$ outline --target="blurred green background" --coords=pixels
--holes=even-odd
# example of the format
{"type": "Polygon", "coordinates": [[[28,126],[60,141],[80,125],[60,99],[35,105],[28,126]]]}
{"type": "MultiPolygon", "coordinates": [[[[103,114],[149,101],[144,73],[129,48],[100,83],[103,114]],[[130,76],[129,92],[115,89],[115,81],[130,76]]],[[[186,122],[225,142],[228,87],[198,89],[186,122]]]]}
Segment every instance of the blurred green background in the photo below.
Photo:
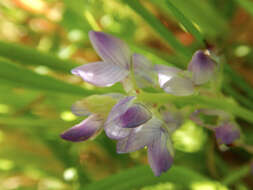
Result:
{"type": "Polygon", "coordinates": [[[61,132],[82,120],[71,113],[71,105],[77,100],[94,93],[99,94],[115,91],[121,93],[122,87],[118,84],[108,88],[96,88],[84,82],[79,78],[70,74],[70,70],[78,65],[99,60],[90,43],[87,35],[89,30],[102,30],[124,39],[134,51],[145,55],[154,63],[172,65],[184,68],[192,54],[197,49],[204,48],[203,42],[200,36],[187,28],[178,15],[178,11],[184,15],[201,33],[211,46],[217,49],[225,57],[227,65],[224,69],[224,78],[222,90],[231,100],[249,109],[253,110],[253,74],[252,70],[253,50],[253,2],[248,0],[169,0],[139,0],[0,0],[0,190],[81,190],[92,189],[103,190],[107,189],[144,190],[172,190],[176,189],[209,190],[224,189],[249,190],[253,188],[253,176],[248,172],[253,150],[253,125],[242,120],[238,120],[243,133],[243,142],[226,152],[218,151],[214,136],[206,130],[188,120],[173,136],[174,147],[176,151],[175,162],[171,170],[165,175],[159,178],[154,177],[147,165],[146,150],[122,155],[116,154],[115,143],[102,134],[94,140],[81,143],[72,143],[63,141],[59,136],[61,132]]]}

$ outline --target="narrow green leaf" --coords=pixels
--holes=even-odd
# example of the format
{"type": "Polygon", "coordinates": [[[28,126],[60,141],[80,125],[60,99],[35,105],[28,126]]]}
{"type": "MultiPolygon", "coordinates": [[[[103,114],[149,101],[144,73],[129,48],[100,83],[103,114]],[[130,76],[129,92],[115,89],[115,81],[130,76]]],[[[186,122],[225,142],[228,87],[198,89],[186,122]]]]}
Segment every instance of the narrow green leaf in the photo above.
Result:
{"type": "Polygon", "coordinates": [[[137,0],[124,0],[127,4],[149,24],[163,39],[167,41],[170,46],[174,49],[176,53],[181,55],[185,57],[185,59],[189,60],[191,56],[191,52],[178,41],[175,37],[159,20],[153,15],[137,0]]]}
{"type": "Polygon", "coordinates": [[[247,11],[253,16],[253,2],[248,0],[236,0],[237,3],[247,11]]]}
{"type": "Polygon", "coordinates": [[[193,24],[189,19],[185,17],[185,16],[179,9],[170,2],[170,0],[165,0],[166,4],[168,8],[171,12],[181,24],[185,27],[187,31],[193,35],[200,43],[200,44],[204,45],[204,38],[200,32],[193,24]]]}
{"type": "Polygon", "coordinates": [[[223,184],[226,185],[231,185],[236,183],[241,179],[249,174],[250,170],[250,166],[248,165],[244,166],[239,169],[236,169],[236,170],[229,173],[228,176],[225,177],[222,181],[223,184]]]}
{"type": "Polygon", "coordinates": [[[241,76],[233,69],[227,64],[224,64],[224,70],[226,73],[226,74],[230,75],[231,78],[235,84],[239,86],[242,90],[244,90],[245,94],[246,92],[248,96],[252,99],[253,99],[253,89],[245,80],[242,76],[241,76]]]}
{"type": "Polygon", "coordinates": [[[53,69],[59,71],[66,73],[69,73],[72,68],[77,66],[75,63],[69,60],[62,60],[53,55],[49,54],[43,53],[32,48],[17,44],[0,41],[0,56],[7,58],[11,60],[19,62],[23,64],[34,65],[43,65],[53,69]]]}
{"type": "Polygon", "coordinates": [[[78,86],[73,85],[56,79],[49,76],[41,75],[34,72],[28,69],[19,66],[5,59],[1,58],[0,59],[0,78],[2,78],[16,83],[23,86],[41,90],[47,90],[55,92],[72,94],[79,95],[90,95],[97,91],[94,91],[86,90],[78,86]]]}
{"type": "MultiPolygon", "coordinates": [[[[225,20],[214,7],[212,7],[210,3],[207,2],[209,1],[190,0],[184,1],[186,0],[170,0],[171,5],[172,4],[182,13],[189,19],[194,23],[197,24],[200,29],[200,31],[204,34],[208,36],[214,37],[220,34],[224,34],[224,31],[228,30],[227,29],[227,25],[225,20]]],[[[171,13],[171,12],[166,5],[166,0],[156,1],[158,0],[151,0],[152,2],[158,6],[163,10],[169,12],[167,13],[171,13]]]]}
{"type": "Polygon", "coordinates": [[[148,166],[140,166],[135,168],[134,168],[123,171],[118,174],[111,176],[107,178],[91,184],[84,188],[82,189],[91,190],[113,190],[111,189],[119,190],[123,190],[136,189],[145,186],[153,185],[158,183],[165,182],[172,182],[183,185],[183,186],[188,187],[193,183],[196,182],[210,181],[208,179],[193,171],[183,167],[178,166],[174,166],[167,172],[159,177],[155,177],[151,170],[148,166]]]}

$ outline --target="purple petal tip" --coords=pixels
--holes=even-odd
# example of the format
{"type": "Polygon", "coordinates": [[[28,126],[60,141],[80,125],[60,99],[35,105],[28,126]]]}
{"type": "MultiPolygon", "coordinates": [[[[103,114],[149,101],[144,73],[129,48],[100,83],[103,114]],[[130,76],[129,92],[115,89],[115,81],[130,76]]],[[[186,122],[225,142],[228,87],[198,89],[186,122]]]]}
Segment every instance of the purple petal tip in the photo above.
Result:
{"type": "Polygon", "coordinates": [[[215,135],[219,144],[224,144],[228,145],[233,143],[233,142],[239,138],[240,138],[240,133],[238,129],[232,124],[224,124],[216,128],[215,129],[215,135]]]}
{"type": "Polygon", "coordinates": [[[71,128],[64,132],[60,135],[62,139],[69,141],[76,142],[84,141],[88,139],[94,135],[102,126],[103,122],[99,116],[95,115],[92,115],[80,123],[71,128]]]}

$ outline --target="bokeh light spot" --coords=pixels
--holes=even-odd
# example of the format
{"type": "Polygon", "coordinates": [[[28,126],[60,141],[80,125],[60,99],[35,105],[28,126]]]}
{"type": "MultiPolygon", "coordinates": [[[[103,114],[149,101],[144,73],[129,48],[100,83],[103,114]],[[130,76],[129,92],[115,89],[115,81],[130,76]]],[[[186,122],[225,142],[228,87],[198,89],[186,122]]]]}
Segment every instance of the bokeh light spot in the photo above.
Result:
{"type": "Polygon", "coordinates": [[[221,184],[214,182],[210,182],[210,181],[208,182],[197,182],[192,184],[191,187],[192,190],[229,190],[224,186],[221,185],[221,184]]]}
{"type": "Polygon", "coordinates": [[[4,104],[0,104],[0,114],[5,114],[10,112],[10,109],[8,105],[4,104]]]}
{"type": "Polygon", "coordinates": [[[249,54],[251,50],[250,49],[248,46],[244,45],[242,45],[238,46],[235,50],[235,52],[234,52],[237,57],[243,57],[249,54]]]}
{"type": "Polygon", "coordinates": [[[65,111],[61,113],[61,119],[65,121],[72,121],[78,118],[71,112],[69,111],[65,111]]]}
{"type": "Polygon", "coordinates": [[[64,179],[67,181],[74,181],[72,180],[76,179],[77,175],[77,172],[75,168],[69,168],[65,170],[63,174],[64,179]]]}
{"type": "Polygon", "coordinates": [[[14,166],[14,162],[10,160],[4,159],[0,159],[0,170],[2,170],[6,171],[11,170],[14,166]]]}
{"type": "Polygon", "coordinates": [[[200,150],[203,146],[206,139],[206,135],[202,127],[196,126],[196,124],[191,121],[187,121],[181,128],[176,131],[175,132],[172,136],[173,142],[174,140],[174,145],[176,149],[186,152],[196,152],[200,150]]]}

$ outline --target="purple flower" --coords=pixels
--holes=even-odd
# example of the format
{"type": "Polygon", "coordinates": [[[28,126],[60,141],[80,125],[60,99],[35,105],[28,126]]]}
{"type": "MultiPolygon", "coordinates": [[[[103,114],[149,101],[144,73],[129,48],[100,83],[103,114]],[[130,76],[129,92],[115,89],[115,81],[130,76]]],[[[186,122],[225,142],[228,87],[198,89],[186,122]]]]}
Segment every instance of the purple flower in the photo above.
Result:
{"type": "Polygon", "coordinates": [[[203,51],[202,50],[198,50],[193,56],[191,61],[188,66],[188,70],[192,72],[193,76],[193,81],[196,85],[200,85],[205,83],[209,81],[214,75],[215,70],[216,66],[214,61],[212,61],[208,55],[203,51]]]}
{"type": "Polygon", "coordinates": [[[178,121],[173,119],[166,113],[162,116],[164,119],[167,118],[167,122],[164,122],[154,116],[151,116],[151,112],[143,105],[134,102],[136,97],[126,97],[118,102],[112,109],[105,124],[105,131],[108,137],[114,139],[118,140],[117,145],[117,153],[126,153],[136,151],[147,146],[148,148],[148,159],[151,167],[156,176],[159,176],[163,172],[167,171],[171,167],[173,160],[173,156],[171,143],[169,137],[169,128],[173,129],[178,121]]]}
{"type": "Polygon", "coordinates": [[[149,121],[135,128],[129,129],[129,135],[124,138],[118,139],[117,148],[117,153],[126,153],[136,151],[147,146],[148,148],[148,157],[149,163],[153,171],[156,176],[160,176],[162,172],[167,171],[171,166],[173,162],[173,152],[168,133],[163,127],[163,122],[155,117],[152,117],[149,121]]]}
{"type": "Polygon", "coordinates": [[[133,68],[134,72],[137,76],[137,83],[142,84],[142,83],[139,79],[150,82],[154,81],[153,72],[153,66],[144,56],[136,54],[132,55],[129,48],[123,41],[108,34],[102,32],[90,31],[89,36],[92,44],[97,53],[99,54],[103,61],[85,64],[76,68],[72,70],[72,73],[81,77],[85,81],[94,85],[103,87],[106,86],[111,86],[117,82],[124,80],[131,72],[131,64],[133,64],[133,68]]]}
{"type": "Polygon", "coordinates": [[[165,92],[178,96],[185,96],[192,95],[194,92],[194,86],[197,85],[203,84],[207,82],[214,76],[215,68],[215,64],[202,50],[198,50],[193,56],[191,61],[188,66],[188,71],[184,71],[178,68],[161,65],[156,65],[155,68],[158,74],[159,83],[161,88],[163,88],[165,92]],[[192,73],[192,77],[191,77],[187,75],[191,74],[186,72],[190,72],[192,73]]]}
{"type": "Polygon", "coordinates": [[[233,124],[231,123],[223,123],[223,124],[219,126],[214,129],[216,138],[218,143],[221,144],[229,145],[233,143],[236,140],[240,138],[240,133],[239,129],[233,124]]]}
{"type": "Polygon", "coordinates": [[[230,115],[225,112],[221,110],[209,109],[201,109],[197,110],[190,116],[193,121],[199,125],[207,128],[215,132],[216,139],[219,145],[229,145],[233,143],[236,140],[240,138],[240,131],[236,124],[231,121],[230,115]],[[218,117],[216,118],[219,122],[219,124],[209,124],[205,123],[201,118],[200,120],[200,114],[203,114],[209,116],[214,116],[218,117]]]}
{"type": "Polygon", "coordinates": [[[97,95],[86,98],[76,102],[72,107],[72,111],[75,115],[80,116],[88,116],[87,118],[82,121],[82,122],[67,130],[61,134],[61,137],[66,140],[76,142],[84,141],[92,137],[102,130],[106,117],[108,113],[106,113],[109,108],[109,112],[110,111],[110,107],[112,107],[116,101],[123,97],[121,94],[115,94],[109,94],[97,96],[97,95]]]}
{"type": "Polygon", "coordinates": [[[143,105],[138,103],[134,103],[135,98],[134,96],[130,96],[120,100],[112,109],[105,123],[105,131],[106,133],[109,138],[118,140],[125,137],[129,135],[130,131],[130,129],[138,126],[146,122],[151,119],[151,114],[147,108],[143,105]]]}

